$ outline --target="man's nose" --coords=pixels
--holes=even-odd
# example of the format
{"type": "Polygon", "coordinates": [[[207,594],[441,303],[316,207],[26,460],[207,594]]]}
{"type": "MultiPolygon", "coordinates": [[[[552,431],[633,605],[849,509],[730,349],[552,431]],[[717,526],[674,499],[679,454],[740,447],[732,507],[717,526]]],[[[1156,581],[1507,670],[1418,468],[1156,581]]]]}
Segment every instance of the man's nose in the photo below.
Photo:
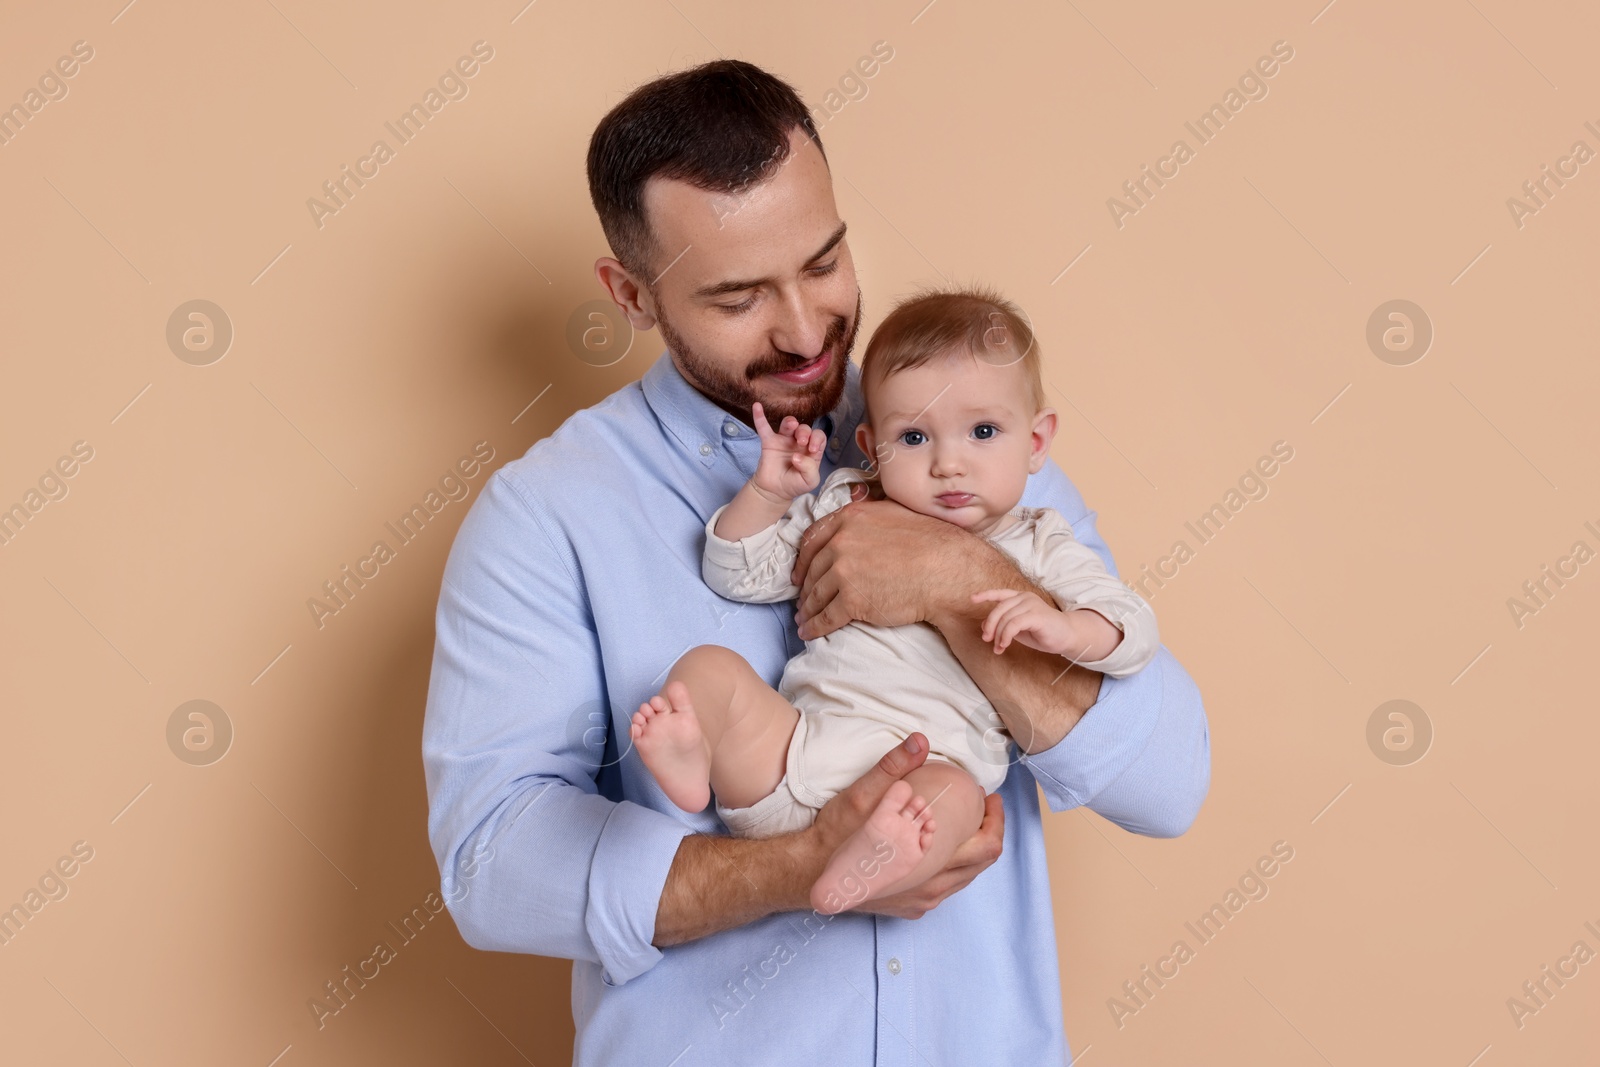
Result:
{"type": "Polygon", "coordinates": [[[808,360],[821,355],[827,334],[828,316],[812,305],[798,289],[794,289],[782,300],[772,340],[778,350],[797,355],[808,360]]]}

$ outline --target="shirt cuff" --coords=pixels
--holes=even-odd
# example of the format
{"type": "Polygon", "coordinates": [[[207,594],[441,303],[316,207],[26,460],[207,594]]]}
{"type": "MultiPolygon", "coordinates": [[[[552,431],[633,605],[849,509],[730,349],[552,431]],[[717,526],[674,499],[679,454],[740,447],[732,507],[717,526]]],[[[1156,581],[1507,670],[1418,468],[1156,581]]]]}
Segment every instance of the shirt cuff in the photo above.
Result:
{"type": "Polygon", "coordinates": [[[1098,699],[1071,730],[1051,748],[1019,758],[1031,770],[1045,794],[1051,811],[1060,811],[1087,805],[1139,757],[1154,731],[1160,715],[1162,695],[1161,671],[1153,665],[1125,677],[1102,676],[1098,699]]]}
{"type": "Polygon", "coordinates": [[[665,881],[683,837],[695,831],[668,815],[626,800],[616,804],[601,832],[591,861],[585,926],[602,967],[602,978],[606,985],[618,986],[651,969],[663,954],[653,943],[656,918],[665,881]]]}

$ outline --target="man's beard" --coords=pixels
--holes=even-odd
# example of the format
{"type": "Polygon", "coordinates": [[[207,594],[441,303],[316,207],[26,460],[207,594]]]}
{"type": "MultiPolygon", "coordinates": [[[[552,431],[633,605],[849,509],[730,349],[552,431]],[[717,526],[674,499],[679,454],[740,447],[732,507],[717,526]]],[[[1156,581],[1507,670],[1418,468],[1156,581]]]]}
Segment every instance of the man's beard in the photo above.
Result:
{"type": "Polygon", "coordinates": [[[740,371],[731,373],[694,352],[659,311],[660,301],[656,300],[658,328],[687,380],[716,404],[748,425],[752,419],[752,403],[759,400],[773,430],[792,414],[801,424],[808,425],[838,405],[845,385],[848,364],[861,320],[862,298],[859,289],[856,311],[850,323],[837,316],[829,327],[823,348],[835,355],[824,375],[798,392],[788,391],[784,397],[763,398],[755,389],[755,382],[766,375],[799,367],[808,361],[791,353],[772,352],[740,371]]]}

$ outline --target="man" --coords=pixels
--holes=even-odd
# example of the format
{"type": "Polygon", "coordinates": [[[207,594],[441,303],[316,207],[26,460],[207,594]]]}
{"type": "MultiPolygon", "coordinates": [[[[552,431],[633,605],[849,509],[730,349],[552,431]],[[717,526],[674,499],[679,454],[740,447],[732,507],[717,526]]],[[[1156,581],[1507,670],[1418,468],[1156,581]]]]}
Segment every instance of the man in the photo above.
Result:
{"type": "MultiPolygon", "coordinates": [[[[855,502],[811,529],[796,566],[798,606],[744,605],[718,598],[700,579],[705,522],[752,473],[761,447],[749,419],[758,399],[774,427],[791,414],[829,435],[822,473],[866,460],[853,441],[861,410],[858,370],[848,359],[861,317],[859,290],[820,139],[803,104],[789,86],[747,63],[720,60],[643,85],[600,122],[588,152],[591,195],[614,254],[595,263],[598,278],[637,330],[658,327],[669,346],[638,382],[583,410],[490,478],[459,531],[443,577],[423,745],[430,804],[429,831],[453,917],[472,946],[571,958],[577,1064],[1036,1064],[1065,1062],[1058,968],[1036,782],[1054,811],[1086,805],[1132,832],[1173,837],[1189,827],[1209,786],[1209,733],[1197,689],[1168,651],[1130,678],[1107,679],[1016,643],[999,657],[982,641],[975,589],[1035,587],[988,542],[888,501],[855,502]],[[835,846],[855,831],[891,784],[926,759],[926,739],[917,733],[826,806],[809,830],[762,841],[729,838],[711,809],[689,816],[669,802],[629,745],[629,718],[684,650],[708,642],[737,650],[773,685],[801,643],[852,621],[937,626],[1024,754],[988,801],[984,824],[930,883],[832,917],[811,912],[806,894],[835,846]]],[[[1030,478],[1023,504],[1056,507],[1114,570],[1091,511],[1052,461],[1030,478]]]]}

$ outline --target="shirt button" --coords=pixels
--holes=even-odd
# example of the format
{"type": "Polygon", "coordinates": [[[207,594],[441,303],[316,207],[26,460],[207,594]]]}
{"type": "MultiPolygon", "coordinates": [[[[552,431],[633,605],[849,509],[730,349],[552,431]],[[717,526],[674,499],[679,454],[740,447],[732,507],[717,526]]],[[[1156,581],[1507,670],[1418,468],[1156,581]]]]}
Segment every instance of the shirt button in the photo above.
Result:
{"type": "Polygon", "coordinates": [[[887,968],[892,975],[898,975],[902,971],[902,966],[897,957],[891,957],[887,963],[887,968]]]}
{"type": "Polygon", "coordinates": [[[732,437],[737,436],[739,432],[739,424],[732,421],[724,423],[724,431],[727,436],[732,437]]]}
{"type": "Polygon", "coordinates": [[[830,440],[831,449],[836,453],[840,448],[840,439],[836,436],[830,440]]]}
{"type": "Polygon", "coordinates": [[[706,456],[711,454],[713,450],[713,446],[708,442],[704,442],[699,446],[699,451],[702,456],[706,456]]]}

